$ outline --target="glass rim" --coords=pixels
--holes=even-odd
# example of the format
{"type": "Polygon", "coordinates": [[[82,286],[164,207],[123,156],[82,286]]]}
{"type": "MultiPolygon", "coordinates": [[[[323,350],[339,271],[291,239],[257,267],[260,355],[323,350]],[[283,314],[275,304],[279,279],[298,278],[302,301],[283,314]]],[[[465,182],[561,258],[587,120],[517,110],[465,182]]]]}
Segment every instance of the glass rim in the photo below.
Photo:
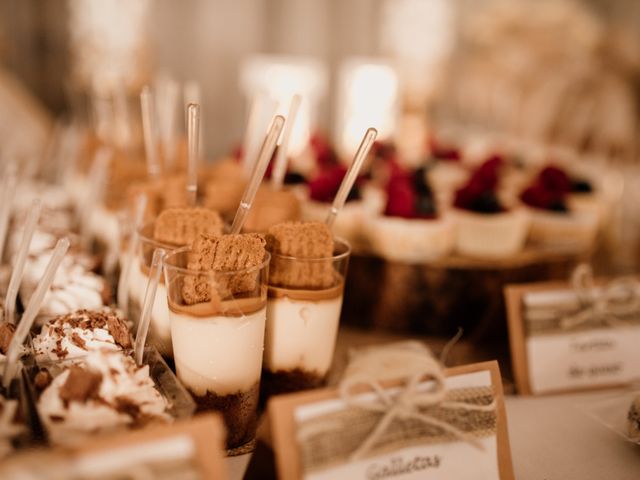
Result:
{"type": "Polygon", "coordinates": [[[352,248],[349,242],[345,239],[338,237],[333,237],[334,246],[337,244],[342,245],[346,248],[344,252],[325,257],[305,257],[286,255],[270,252],[271,256],[280,260],[298,261],[311,262],[324,262],[330,260],[334,262],[346,258],[351,254],[352,248]]]}
{"type": "Polygon", "coordinates": [[[233,276],[241,274],[246,274],[260,271],[268,265],[271,259],[271,255],[269,251],[265,249],[265,257],[261,263],[257,265],[240,269],[224,271],[218,270],[194,270],[184,267],[169,264],[171,257],[175,257],[178,255],[192,250],[192,246],[184,246],[167,253],[162,261],[164,269],[188,275],[201,276],[233,276]]]}

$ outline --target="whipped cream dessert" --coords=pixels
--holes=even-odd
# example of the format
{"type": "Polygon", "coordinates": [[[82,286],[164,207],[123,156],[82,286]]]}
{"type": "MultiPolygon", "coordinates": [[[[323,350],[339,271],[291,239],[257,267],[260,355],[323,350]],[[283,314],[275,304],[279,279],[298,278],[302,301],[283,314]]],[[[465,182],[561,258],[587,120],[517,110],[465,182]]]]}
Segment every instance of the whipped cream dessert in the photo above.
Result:
{"type": "MultiPolygon", "coordinates": [[[[39,323],[53,316],[69,313],[80,309],[97,310],[110,302],[111,294],[110,287],[104,278],[86,269],[82,262],[82,256],[67,255],[58,269],[50,288],[46,294],[38,316],[39,323]]],[[[48,251],[29,259],[25,268],[23,280],[20,289],[20,296],[24,305],[28,302],[45,270],[52,252],[48,251]]]]}
{"type": "Polygon", "coordinates": [[[256,234],[214,236],[201,235],[195,242],[190,252],[179,252],[167,257],[165,265],[174,359],[178,377],[191,393],[200,410],[217,410],[222,413],[228,430],[227,448],[234,449],[250,443],[255,435],[266,317],[266,267],[268,258],[263,237],[256,234]]]}
{"type": "Polygon", "coordinates": [[[89,352],[101,350],[120,350],[132,348],[133,342],[127,321],[119,316],[115,310],[106,308],[101,310],[81,310],[68,314],[57,316],[42,326],[40,333],[33,338],[32,342],[34,354],[37,362],[50,361],[86,356],[89,352]]]}
{"type": "MultiPolygon", "coordinates": [[[[222,233],[223,223],[217,212],[203,208],[170,208],[162,212],[153,224],[143,227],[141,232],[138,258],[131,269],[129,284],[129,300],[131,311],[137,313],[141,311],[148,282],[148,275],[154,248],[163,248],[167,253],[179,247],[191,244],[199,234],[204,233],[214,235],[222,233]]],[[[152,310],[149,336],[149,340],[158,350],[162,355],[169,358],[173,356],[171,338],[170,318],[166,300],[166,289],[162,279],[158,285],[152,310]]]]}
{"type": "Polygon", "coordinates": [[[171,422],[172,418],[168,411],[170,405],[157,388],[150,374],[148,365],[138,367],[132,357],[116,351],[98,351],[91,352],[78,363],[69,362],[53,379],[47,378],[47,370],[41,370],[34,381],[36,389],[41,390],[37,403],[38,413],[52,443],[61,444],[73,443],[83,439],[92,434],[127,428],[139,428],[154,423],[162,423],[171,422]]]}
{"type": "Polygon", "coordinates": [[[348,245],[335,242],[327,225],[320,222],[286,222],[270,228],[267,238],[272,257],[270,266],[265,349],[263,372],[263,391],[269,395],[316,387],[323,383],[332,362],[343,298],[344,280],[349,252],[348,245]]]}

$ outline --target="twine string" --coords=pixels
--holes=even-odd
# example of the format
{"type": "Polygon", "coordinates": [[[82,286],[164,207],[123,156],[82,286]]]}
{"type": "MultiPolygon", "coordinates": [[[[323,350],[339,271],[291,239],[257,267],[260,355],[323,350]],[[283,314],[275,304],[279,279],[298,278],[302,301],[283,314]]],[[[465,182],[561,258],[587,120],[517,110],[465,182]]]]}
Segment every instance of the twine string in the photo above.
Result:
{"type": "Polygon", "coordinates": [[[621,277],[611,281],[600,290],[595,287],[593,271],[589,264],[581,264],[573,272],[571,281],[572,287],[576,294],[580,306],[577,312],[564,316],[560,322],[560,327],[564,330],[569,330],[581,326],[592,325],[596,326],[605,325],[615,327],[625,324],[619,318],[640,311],[640,297],[638,293],[640,286],[639,282],[633,277],[621,277]]]}

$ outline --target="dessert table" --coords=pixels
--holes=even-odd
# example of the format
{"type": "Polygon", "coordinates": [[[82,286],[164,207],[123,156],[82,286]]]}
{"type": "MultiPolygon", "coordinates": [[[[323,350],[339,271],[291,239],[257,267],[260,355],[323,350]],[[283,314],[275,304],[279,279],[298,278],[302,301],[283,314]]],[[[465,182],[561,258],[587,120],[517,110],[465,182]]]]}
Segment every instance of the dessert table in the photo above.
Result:
{"type": "MultiPolygon", "coordinates": [[[[608,478],[618,480],[636,480],[640,475],[640,446],[632,445],[585,414],[581,407],[585,404],[613,395],[611,390],[594,392],[551,396],[526,397],[515,395],[513,385],[509,378],[510,370],[505,368],[509,358],[502,357],[500,361],[504,379],[509,436],[515,475],[518,480],[598,480],[608,478]]],[[[432,349],[437,356],[447,341],[426,337],[409,337],[393,333],[364,331],[342,326],[338,339],[330,383],[336,383],[346,363],[349,349],[401,340],[416,339],[425,341],[432,349]]],[[[252,458],[248,455],[226,459],[232,480],[261,478],[262,479],[277,478],[273,468],[273,461],[268,445],[268,427],[263,416],[258,433],[259,444],[257,458],[252,458]]],[[[491,359],[491,349],[484,349],[463,340],[452,349],[447,362],[451,365],[491,359]]]]}
{"type": "Polygon", "coordinates": [[[515,476],[518,480],[558,480],[563,479],[598,480],[603,479],[630,480],[640,478],[640,446],[631,444],[586,415],[578,406],[611,395],[611,391],[540,397],[527,397],[507,396],[506,403],[510,440],[515,476]]]}

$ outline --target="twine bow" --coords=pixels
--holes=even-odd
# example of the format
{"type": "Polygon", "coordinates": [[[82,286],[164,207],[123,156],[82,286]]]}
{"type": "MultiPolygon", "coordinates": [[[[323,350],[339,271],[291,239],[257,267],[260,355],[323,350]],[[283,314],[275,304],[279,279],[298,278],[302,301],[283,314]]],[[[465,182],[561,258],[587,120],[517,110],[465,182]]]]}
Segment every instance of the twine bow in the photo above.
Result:
{"type": "MultiPolygon", "coordinates": [[[[403,420],[410,419],[418,421],[427,426],[436,427],[482,450],[482,445],[477,439],[448,422],[437,418],[424,410],[433,407],[471,411],[489,412],[495,409],[495,399],[488,405],[477,405],[461,402],[445,400],[446,392],[444,371],[442,365],[430,355],[427,349],[419,349],[397,348],[378,349],[362,356],[350,365],[339,387],[339,394],[348,407],[382,414],[382,417],[356,450],[350,454],[350,461],[359,460],[366,456],[382,437],[394,420],[398,419],[403,420]],[[398,393],[392,392],[382,387],[381,382],[385,380],[406,378],[405,387],[398,393]],[[375,399],[363,398],[361,387],[366,385],[375,393],[375,399]],[[432,386],[427,391],[417,387],[425,380],[432,380],[432,386]]],[[[312,431],[299,431],[299,437],[307,437],[319,432],[314,428],[312,431]]],[[[331,428],[330,424],[323,426],[331,428]]]]}
{"type": "Polygon", "coordinates": [[[601,325],[616,326],[621,324],[620,317],[640,312],[640,297],[638,293],[640,289],[640,283],[633,277],[622,277],[613,280],[608,284],[599,289],[595,288],[592,267],[587,264],[580,264],[573,272],[571,282],[580,306],[577,312],[563,317],[560,322],[560,328],[567,330],[586,325],[601,325]]]}

